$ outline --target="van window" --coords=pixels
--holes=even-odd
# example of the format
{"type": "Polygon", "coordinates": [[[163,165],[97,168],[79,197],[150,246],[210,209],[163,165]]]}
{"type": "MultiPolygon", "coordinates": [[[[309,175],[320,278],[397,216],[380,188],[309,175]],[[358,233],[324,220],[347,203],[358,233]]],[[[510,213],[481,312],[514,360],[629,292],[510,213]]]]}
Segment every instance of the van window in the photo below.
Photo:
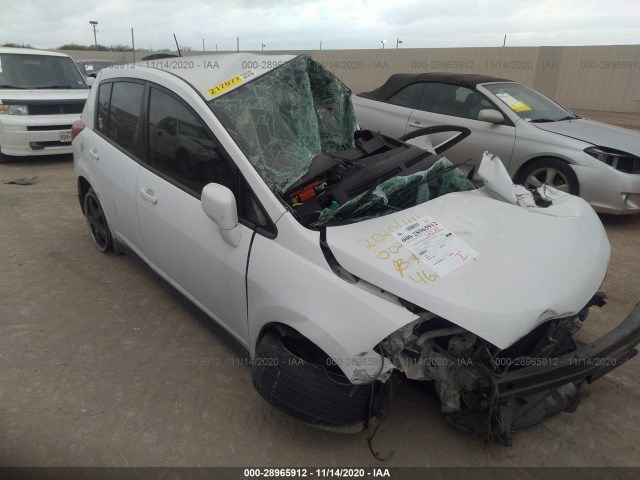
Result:
{"type": "Polygon", "coordinates": [[[4,88],[27,89],[84,89],[88,88],[76,65],[71,58],[46,55],[1,53],[0,58],[0,84],[4,88]]]}
{"type": "Polygon", "coordinates": [[[112,88],[107,134],[109,138],[136,157],[141,157],[139,150],[139,134],[140,112],[144,91],[144,84],[123,81],[121,82],[114,82],[112,88]]]}

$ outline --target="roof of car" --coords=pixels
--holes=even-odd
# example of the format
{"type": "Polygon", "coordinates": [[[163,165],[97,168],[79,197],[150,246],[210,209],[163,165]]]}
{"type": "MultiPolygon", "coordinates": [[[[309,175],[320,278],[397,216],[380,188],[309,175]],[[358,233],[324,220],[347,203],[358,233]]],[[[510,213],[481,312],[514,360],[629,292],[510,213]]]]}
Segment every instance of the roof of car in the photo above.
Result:
{"type": "Polygon", "coordinates": [[[358,94],[361,96],[378,100],[386,100],[399,91],[409,85],[420,82],[432,82],[449,83],[464,86],[470,88],[475,88],[477,84],[495,82],[513,82],[510,80],[485,75],[469,74],[462,74],[443,72],[437,72],[433,73],[404,73],[391,75],[387,81],[381,86],[376,89],[369,92],[365,92],[358,94]]]}
{"type": "Polygon", "coordinates": [[[68,55],[63,53],[51,51],[26,48],[0,47],[0,54],[20,54],[43,55],[63,57],[68,57],[68,55]]]}
{"type": "Polygon", "coordinates": [[[233,53],[231,54],[218,54],[198,55],[137,62],[135,66],[144,66],[169,72],[183,79],[195,87],[198,92],[208,101],[228,93],[244,83],[255,79],[297,57],[297,55],[268,55],[245,53],[233,53]]]}

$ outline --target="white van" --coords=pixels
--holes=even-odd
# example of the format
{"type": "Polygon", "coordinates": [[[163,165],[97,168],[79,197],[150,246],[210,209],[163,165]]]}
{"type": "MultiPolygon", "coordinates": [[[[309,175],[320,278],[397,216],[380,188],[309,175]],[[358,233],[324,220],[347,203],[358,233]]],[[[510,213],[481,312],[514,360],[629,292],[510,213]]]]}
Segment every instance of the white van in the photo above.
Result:
{"type": "Polygon", "coordinates": [[[79,118],[89,93],[89,88],[74,62],[68,55],[54,52],[19,48],[0,48],[0,162],[7,156],[14,156],[68,154],[72,152],[71,141],[71,124],[79,118]]]}

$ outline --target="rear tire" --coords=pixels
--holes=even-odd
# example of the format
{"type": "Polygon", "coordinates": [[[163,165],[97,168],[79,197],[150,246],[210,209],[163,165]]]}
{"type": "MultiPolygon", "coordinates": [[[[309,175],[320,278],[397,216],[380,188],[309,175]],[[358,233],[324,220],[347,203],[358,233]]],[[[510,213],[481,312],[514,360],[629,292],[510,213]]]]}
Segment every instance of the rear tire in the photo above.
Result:
{"type": "Polygon", "coordinates": [[[290,351],[285,345],[280,335],[275,332],[268,332],[262,338],[256,351],[252,369],[252,382],[258,393],[271,405],[294,418],[313,425],[334,427],[355,425],[368,419],[368,411],[373,385],[352,385],[343,374],[328,368],[327,363],[304,359],[290,351]]]}
{"type": "Polygon", "coordinates": [[[113,250],[114,245],[109,226],[96,193],[93,188],[89,188],[84,198],[84,212],[93,242],[97,249],[102,253],[107,253],[113,250]]]}

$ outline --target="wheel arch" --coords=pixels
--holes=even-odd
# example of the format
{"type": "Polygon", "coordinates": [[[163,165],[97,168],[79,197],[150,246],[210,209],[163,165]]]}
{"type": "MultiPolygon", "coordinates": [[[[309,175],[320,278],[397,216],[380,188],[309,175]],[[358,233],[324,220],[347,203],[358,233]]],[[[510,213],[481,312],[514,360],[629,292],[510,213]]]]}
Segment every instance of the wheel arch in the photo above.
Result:
{"type": "Polygon", "coordinates": [[[81,209],[84,215],[84,198],[87,193],[92,186],[87,179],[80,175],[77,179],[77,185],[78,197],[81,209]]]}

